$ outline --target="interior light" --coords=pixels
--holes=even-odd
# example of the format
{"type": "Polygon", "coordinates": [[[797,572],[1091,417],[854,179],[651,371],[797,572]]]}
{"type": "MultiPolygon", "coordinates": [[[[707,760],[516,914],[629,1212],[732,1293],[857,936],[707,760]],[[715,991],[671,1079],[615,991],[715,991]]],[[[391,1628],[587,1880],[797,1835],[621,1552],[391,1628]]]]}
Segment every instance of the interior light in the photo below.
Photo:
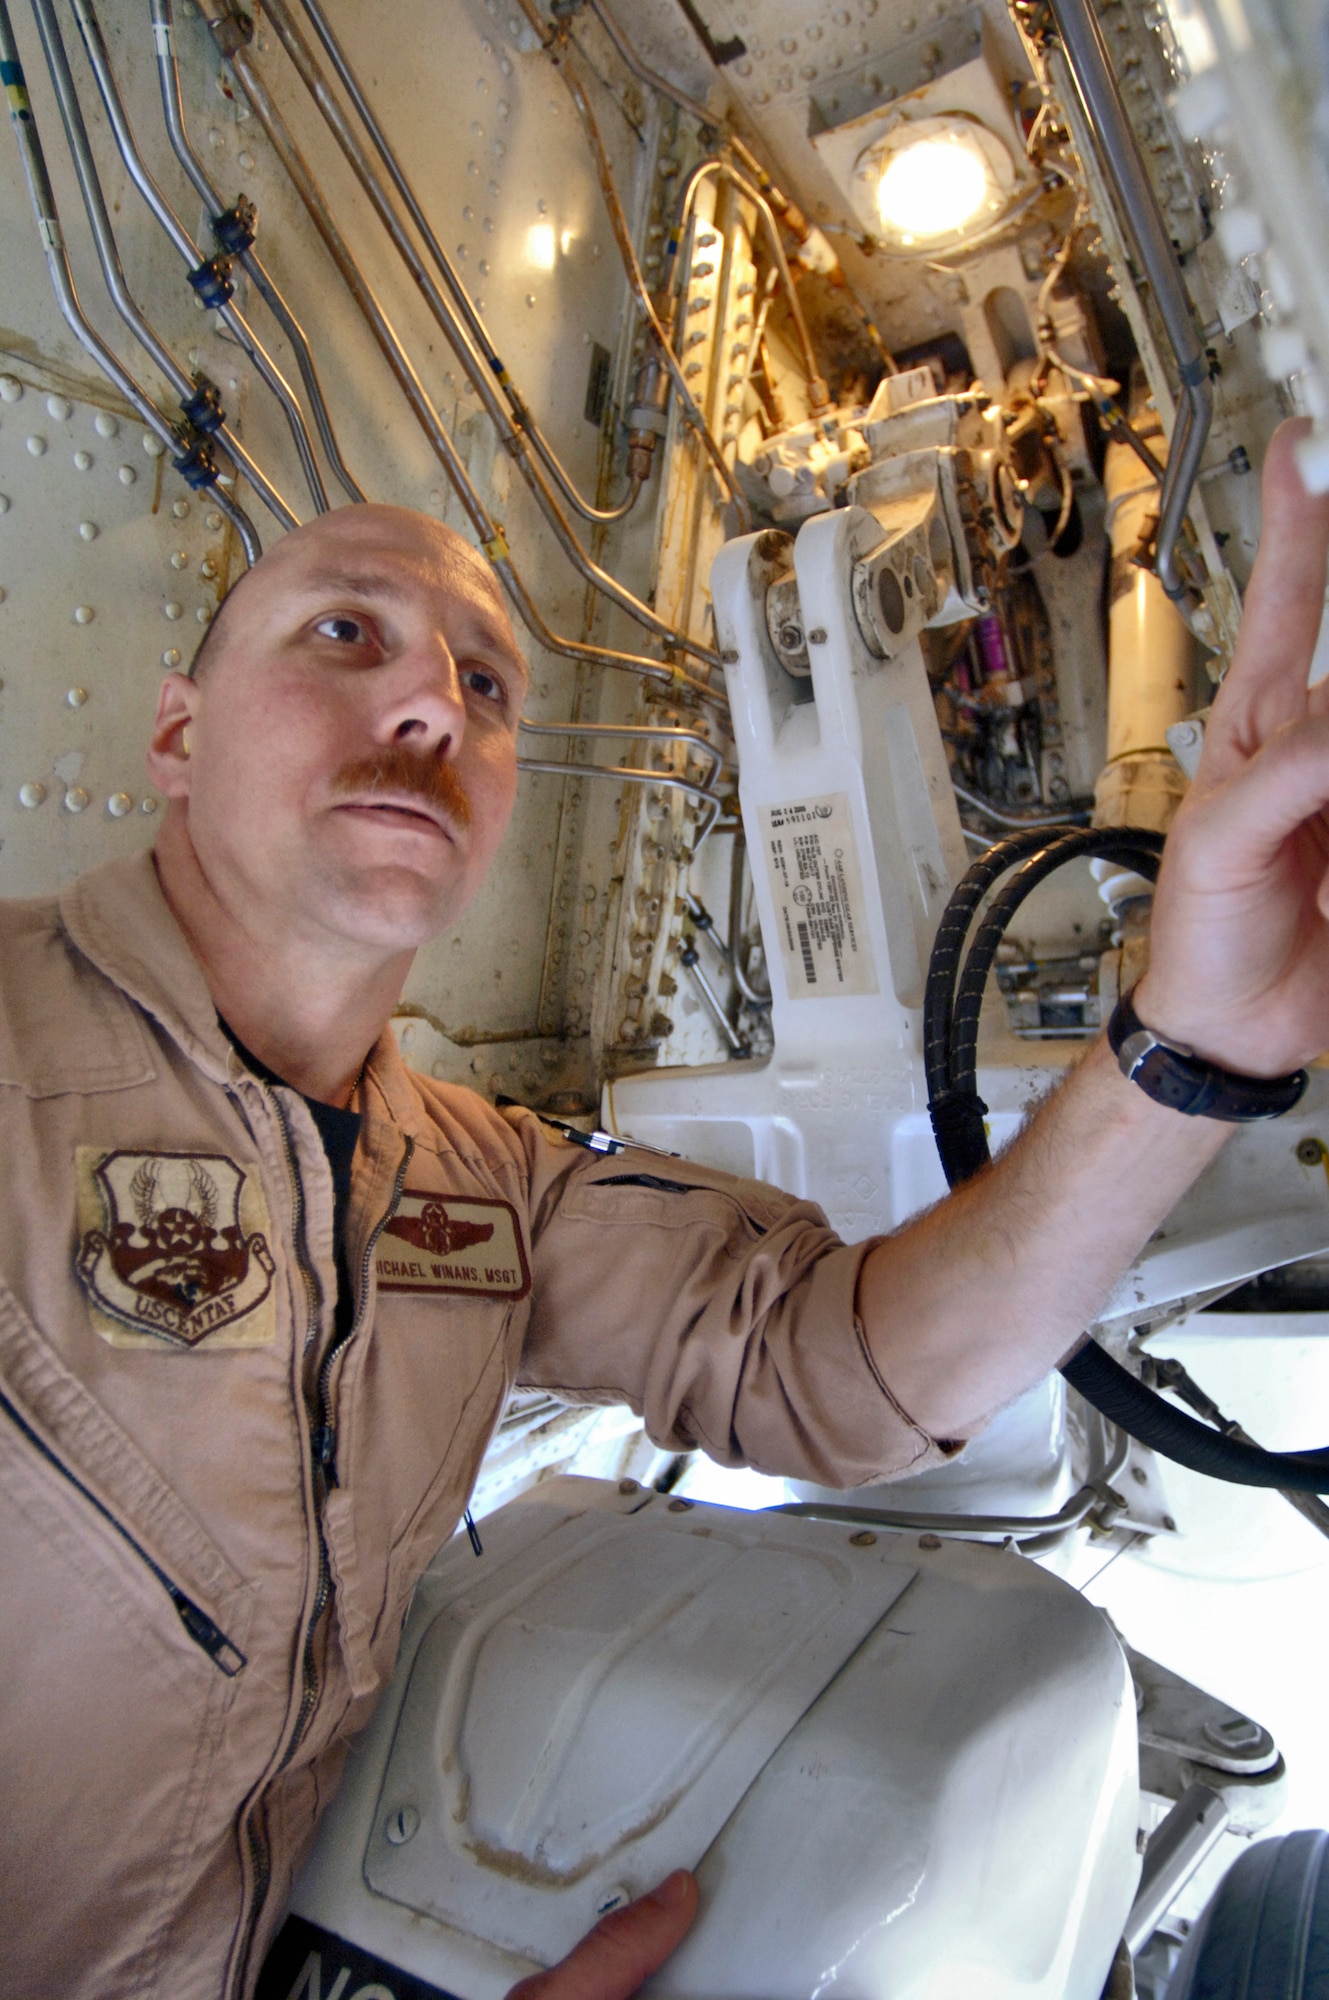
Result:
{"type": "Polygon", "coordinates": [[[553,271],[556,259],[556,237],[553,225],[543,221],[528,228],[526,240],[526,252],[529,263],[539,270],[553,271]]]}
{"type": "Polygon", "coordinates": [[[953,128],[891,147],[877,189],[877,205],[884,230],[903,244],[931,242],[960,232],[979,215],[1000,205],[989,162],[976,138],[967,131],[953,128]]]}

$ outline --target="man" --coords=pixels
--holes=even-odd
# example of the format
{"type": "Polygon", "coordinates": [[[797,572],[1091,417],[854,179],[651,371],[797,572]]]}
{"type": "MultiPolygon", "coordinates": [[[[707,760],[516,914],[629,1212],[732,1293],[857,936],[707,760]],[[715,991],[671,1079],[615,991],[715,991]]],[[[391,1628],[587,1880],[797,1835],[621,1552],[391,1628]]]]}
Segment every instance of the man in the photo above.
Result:
{"type": "MultiPolygon", "coordinates": [[[[9,1196],[0,1225],[0,1546],[4,1551],[1,1874],[7,1907],[0,1993],[208,1997],[249,1991],[343,1757],[389,1674],[413,1581],[454,1524],[514,1378],[587,1400],[630,1400],[660,1441],[827,1482],[858,1483],[937,1462],[1066,1354],[1131,1256],[1222,1143],[1227,1127],[1163,1110],[1125,1079],[1100,1043],[994,1168],[889,1240],[844,1247],[809,1204],[681,1162],[588,1156],[538,1123],[405,1071],[386,1025],[417,946],[453,921],[479,886],[511,810],[524,668],[488,571],[456,537],[404,509],[346,509],[289,536],[237,585],[209,637],[196,676],[163,682],[148,767],[167,804],[155,854],[82,877],[58,901],[8,906],[0,949],[0,1054],[9,1196]]],[[[1286,430],[1268,454],[1264,550],[1234,667],[1215,709],[1201,773],[1178,818],[1156,900],[1153,957],[1136,1009],[1156,1032],[1246,1075],[1278,1075],[1329,1046],[1329,717],[1305,680],[1323,603],[1329,506],[1301,492],[1286,430]]],[[[697,1901],[682,1875],[591,1938],[567,1966],[523,1984],[524,2000],[608,2000],[628,1994],[684,1933],[697,1901]]]]}

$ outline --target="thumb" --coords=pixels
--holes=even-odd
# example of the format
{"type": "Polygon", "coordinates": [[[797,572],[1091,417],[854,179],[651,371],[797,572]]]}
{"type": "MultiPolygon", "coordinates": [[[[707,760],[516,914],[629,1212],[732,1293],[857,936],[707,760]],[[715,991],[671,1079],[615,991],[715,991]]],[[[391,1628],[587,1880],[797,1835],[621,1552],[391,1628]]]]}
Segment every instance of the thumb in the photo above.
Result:
{"type": "Polygon", "coordinates": [[[606,1916],[561,1964],[520,1981],[509,1993],[506,2000],[629,2000],[645,1978],[659,1967],[682,1940],[698,1914],[699,1888],[693,1875],[680,1869],[668,1877],[655,1891],[606,1916]]]}

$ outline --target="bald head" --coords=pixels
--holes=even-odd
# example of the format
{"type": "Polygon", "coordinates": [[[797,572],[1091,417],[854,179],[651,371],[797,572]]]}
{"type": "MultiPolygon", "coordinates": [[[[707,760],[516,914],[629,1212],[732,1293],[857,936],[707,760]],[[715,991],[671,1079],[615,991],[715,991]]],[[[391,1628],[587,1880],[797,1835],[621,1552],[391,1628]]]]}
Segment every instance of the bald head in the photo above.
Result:
{"type": "Polygon", "coordinates": [[[203,635],[187,673],[200,683],[241,629],[241,620],[251,599],[315,573],[329,574],[344,563],[347,580],[365,580],[360,574],[372,548],[416,560],[422,575],[431,570],[441,580],[450,576],[490,602],[499,629],[506,634],[514,656],[520,653],[493,571],[481,555],[459,533],[418,510],[375,503],[340,508],[295,528],[264,552],[259,562],[238,576],[203,635]]]}

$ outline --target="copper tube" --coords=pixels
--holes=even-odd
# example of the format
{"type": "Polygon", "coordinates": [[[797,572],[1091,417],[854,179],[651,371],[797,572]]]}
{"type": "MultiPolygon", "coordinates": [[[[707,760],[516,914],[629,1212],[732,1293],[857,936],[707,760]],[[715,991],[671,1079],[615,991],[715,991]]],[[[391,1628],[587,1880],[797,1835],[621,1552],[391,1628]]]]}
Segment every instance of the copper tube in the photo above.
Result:
{"type": "Polygon", "coordinates": [[[746,501],[690,389],[644,281],[613,174],[589,101],[576,73],[553,32],[548,29],[531,0],[517,0],[555,66],[559,70],[581,117],[605,199],[608,216],[633,293],[657,344],[685,412],[730,499],[734,502],[743,532],[751,530],[752,516],[746,501]]]}
{"type": "Polygon", "coordinates": [[[727,180],[757,209],[762,220],[783,289],[787,298],[803,363],[812,413],[816,415],[831,405],[826,381],[821,377],[805,318],[772,209],[764,195],[737,169],[723,160],[704,161],[692,174],[685,193],[682,219],[685,226],[697,189],[705,179],[719,176],[727,180]]]}

